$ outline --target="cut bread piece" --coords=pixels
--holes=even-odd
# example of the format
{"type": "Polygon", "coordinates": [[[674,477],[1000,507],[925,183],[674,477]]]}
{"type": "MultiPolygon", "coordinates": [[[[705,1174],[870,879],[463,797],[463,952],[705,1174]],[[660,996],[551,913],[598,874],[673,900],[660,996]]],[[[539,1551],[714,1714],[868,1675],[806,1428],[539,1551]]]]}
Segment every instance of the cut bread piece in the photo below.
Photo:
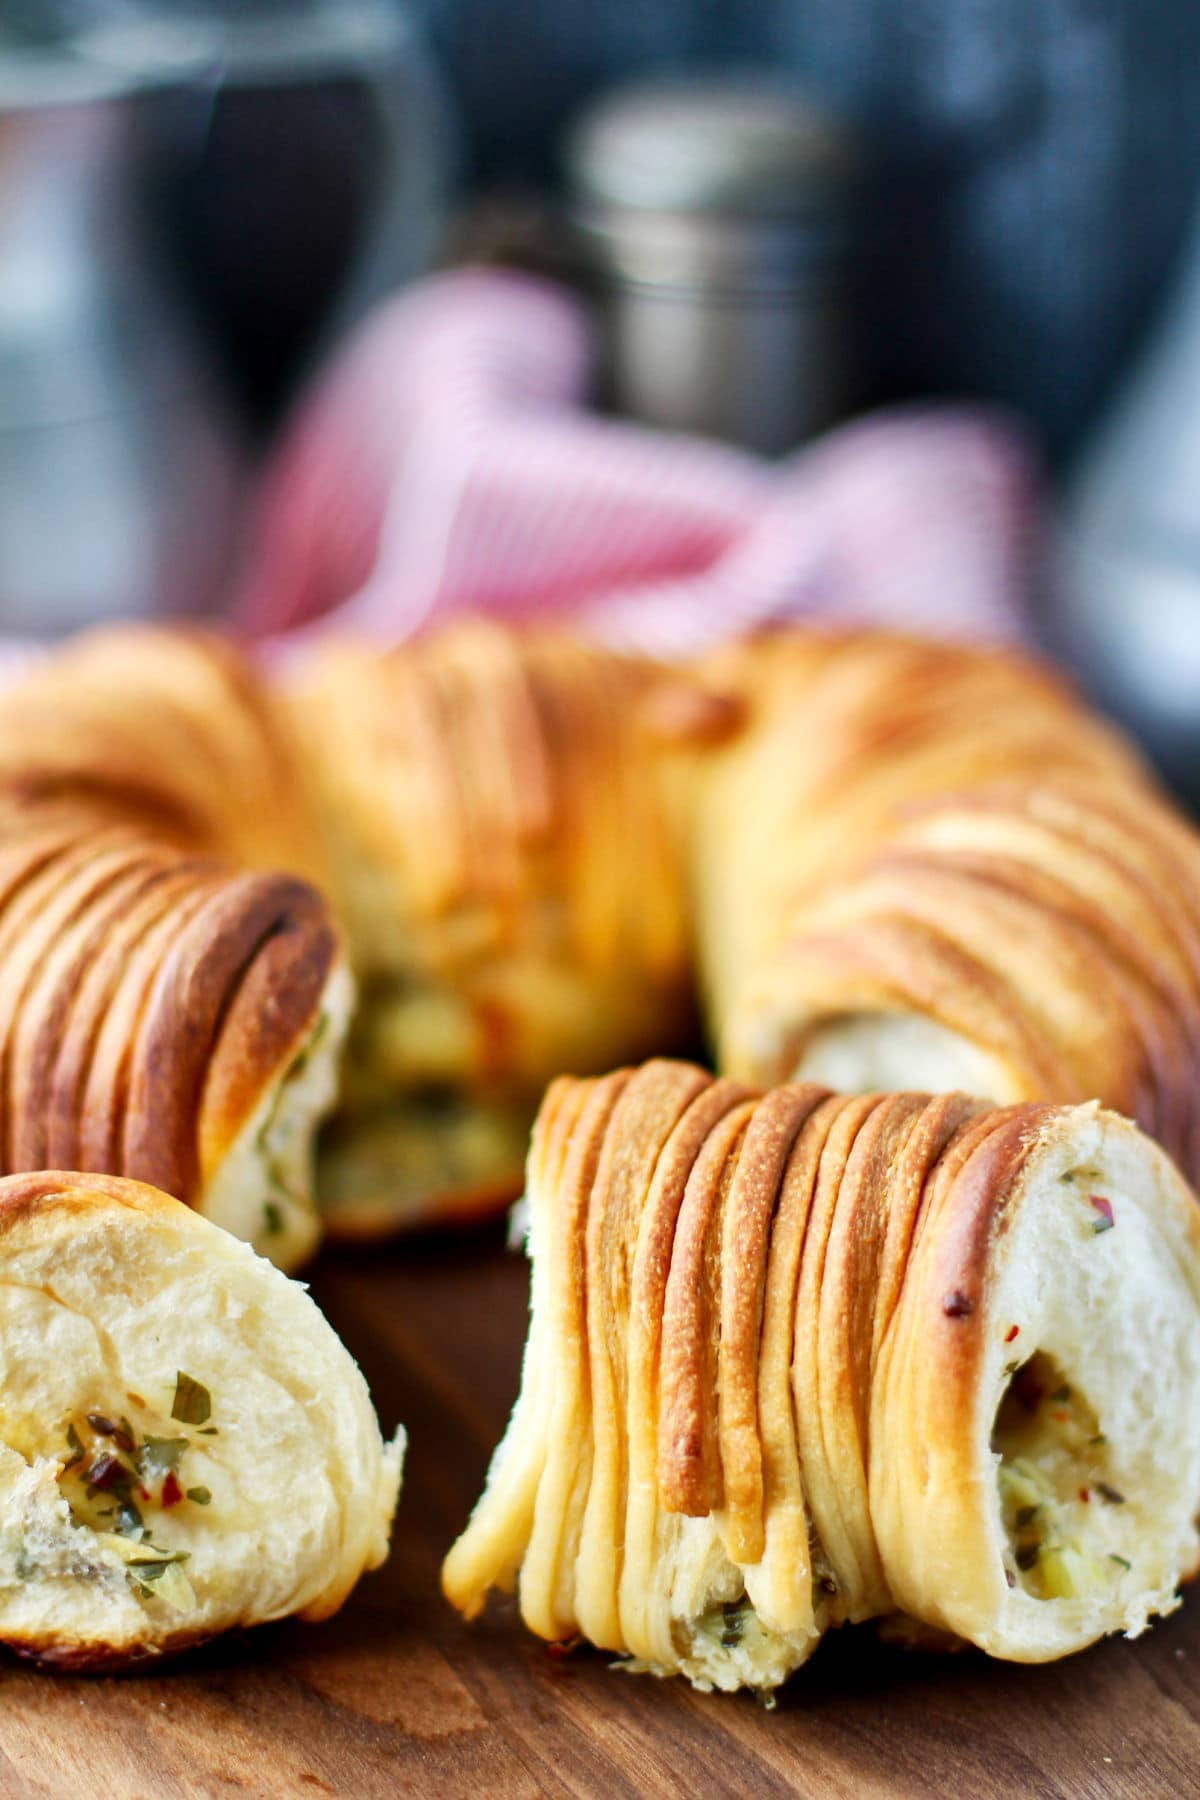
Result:
{"type": "Polygon", "coordinates": [[[202,1179],[195,1203],[198,1212],[249,1243],[284,1269],[296,1268],[313,1252],[320,1238],[322,1223],[316,1201],[316,1149],[319,1128],[332,1109],[338,1094],[340,1060],[354,1003],[354,985],[346,965],[335,962],[320,993],[315,1017],[300,1037],[292,1055],[279,1061],[277,1074],[229,1143],[223,1129],[214,1131],[208,1090],[201,1110],[202,1179]]]}
{"type": "Polygon", "coordinates": [[[469,1618],[517,1578],[524,1621],[545,1638],[583,1637],[655,1674],[684,1673],[699,1687],[772,1689],[809,1658],[827,1627],[875,1619],[926,1644],[966,1640],[995,1655],[1032,1662],[1067,1654],[1110,1632],[1139,1633],[1200,1564],[1200,1206],[1168,1158],[1130,1122],[1090,1105],[997,1107],[959,1095],[835,1095],[808,1083],[761,1092],[661,1061],[592,1082],[557,1082],[535,1129],[528,1174],[532,1302],[521,1394],[473,1517],[443,1566],[444,1591],[469,1618]]]}
{"type": "Polygon", "coordinates": [[[231,872],[129,828],[100,826],[68,833],[43,829],[14,837],[0,860],[0,1174],[37,1168],[51,1162],[145,1180],[213,1216],[289,1268],[312,1251],[320,1232],[312,1169],[317,1126],[335,1102],[340,1055],[353,1002],[353,985],[325,904],[311,887],[290,877],[231,872]]]}
{"type": "Polygon", "coordinates": [[[898,1606],[997,1655],[1024,1661],[1050,1660],[1118,1630],[1136,1636],[1155,1614],[1173,1610],[1179,1584],[1200,1562],[1196,1498],[1200,1490],[1200,1277],[1196,1201],[1163,1153],[1123,1120],[1090,1106],[1046,1113],[1033,1129],[1020,1112],[979,1147],[958,1178],[958,1198],[947,1188],[930,1209],[920,1261],[923,1277],[904,1289],[873,1398],[873,1422],[889,1442],[924,1446],[919,1456],[881,1458],[872,1491],[872,1514],[898,1606]]]}
{"type": "Polygon", "coordinates": [[[216,1633],[294,1614],[318,1620],[337,1610],[363,1572],[384,1560],[400,1479],[403,1437],[385,1447],[362,1375],[305,1291],[228,1234],[161,1192],[119,1178],[50,1172],[0,1180],[0,1641],[36,1660],[68,1667],[114,1667],[181,1649],[216,1633]]]}

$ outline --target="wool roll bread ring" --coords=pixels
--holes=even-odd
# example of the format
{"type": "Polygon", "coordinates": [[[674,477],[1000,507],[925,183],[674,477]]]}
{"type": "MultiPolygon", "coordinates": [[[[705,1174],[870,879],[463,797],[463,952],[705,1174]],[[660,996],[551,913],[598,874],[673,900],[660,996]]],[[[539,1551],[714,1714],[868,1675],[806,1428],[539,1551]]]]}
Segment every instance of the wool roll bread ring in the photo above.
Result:
{"type": "Polygon", "coordinates": [[[706,675],[745,704],[747,728],[703,763],[689,840],[701,966],[720,1068],[761,1084],[809,1078],[849,1092],[899,1086],[968,1091],[997,1101],[1098,1099],[1133,1118],[1177,1158],[1190,1179],[1200,1178],[1200,1118],[1194,1102],[1200,1065],[1200,844],[1117,732],[1086,710],[1050,670],[1021,659],[869,633],[823,639],[798,633],[732,647],[709,662],[706,675]]]}
{"type": "Polygon", "coordinates": [[[0,696],[0,989],[26,995],[9,1037],[1,1167],[93,1166],[171,1186],[290,1268],[316,1240],[312,1138],[340,1077],[339,1103],[318,1147],[316,1186],[329,1233],[358,1240],[498,1210],[518,1193],[527,1134],[546,1082],[565,1068],[582,1075],[693,1043],[702,1011],[720,1070],[759,1085],[810,1079],[840,1090],[966,1090],[997,1102],[1098,1100],[1130,1116],[1200,1180],[1200,842],[1126,742],[1048,669],[1019,656],[870,632],[787,631],[740,643],[677,670],[551,633],[473,619],[389,651],[320,637],[270,674],[203,632],[130,626],[84,634],[0,696]],[[181,1077],[166,1158],[145,1158],[148,1137],[125,1115],[134,1065],[163,1051],[181,1077]],[[44,873],[11,865],[28,838],[60,837],[44,873]],[[242,995],[207,1064],[197,1038],[221,1016],[219,993],[242,995]],[[278,915],[238,972],[235,948],[274,907],[278,915]],[[170,978],[144,985],[193,911],[170,978]],[[86,1151],[65,1148],[81,1100],[90,1125],[86,1151]],[[128,834],[131,863],[117,869],[112,834],[128,834]],[[143,997],[154,993],[155,1029],[140,1030],[143,997]]]}
{"type": "Polygon", "coordinates": [[[25,1656],[63,1667],[115,1667],[179,1650],[220,1632],[295,1614],[316,1621],[336,1611],[364,1571],[384,1561],[400,1480],[403,1436],[385,1447],[362,1375],[307,1293],[245,1245],[156,1189],[113,1177],[42,1172],[0,1180],[0,1641],[25,1656]]]}
{"type": "Polygon", "coordinates": [[[291,1268],[312,1251],[319,1233],[311,1164],[313,1131],[336,1097],[338,1060],[352,1001],[352,985],[329,913],[315,891],[296,878],[230,870],[128,826],[57,821],[15,831],[0,847],[0,1174],[54,1166],[132,1177],[165,1189],[291,1268]]]}
{"type": "Polygon", "coordinates": [[[532,1307],[520,1395],[476,1510],[443,1567],[445,1593],[468,1618],[517,1580],[525,1624],[548,1640],[583,1637],[645,1671],[684,1674],[700,1687],[773,1689],[809,1657],[827,1628],[869,1620],[952,1635],[1001,1658],[1047,1661],[1169,1610],[1200,1559],[1200,1208],[1167,1156],[1129,1122],[1094,1105],[997,1107],[958,1095],[837,1095],[810,1083],[765,1092],[661,1060],[592,1081],[560,1080],[547,1094],[528,1165],[532,1307]]]}

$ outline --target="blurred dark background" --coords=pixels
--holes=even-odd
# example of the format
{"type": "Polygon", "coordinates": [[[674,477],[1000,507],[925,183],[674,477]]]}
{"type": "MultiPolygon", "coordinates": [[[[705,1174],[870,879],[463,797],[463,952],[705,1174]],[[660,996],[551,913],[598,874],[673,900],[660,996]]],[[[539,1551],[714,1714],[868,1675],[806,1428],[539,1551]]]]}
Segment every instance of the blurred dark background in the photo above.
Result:
{"type": "MultiPolygon", "coordinates": [[[[1012,411],[1052,473],[1037,517],[1054,549],[1030,578],[1033,619],[1183,782],[1200,787],[1200,225],[1200,5],[1188,0],[646,0],[624,7],[540,0],[0,0],[0,629],[35,636],[115,613],[222,610],[245,537],[255,480],[302,385],[377,301],[446,259],[522,261],[521,219],[528,223],[531,264],[576,278],[602,328],[595,398],[645,422],[707,432],[772,454],[795,447],[831,422],[899,398],[990,400],[1012,411]],[[586,182],[564,197],[563,137],[599,95],[640,80],[742,70],[794,85],[806,116],[823,107],[862,149],[863,181],[845,181],[836,256],[797,176],[791,292],[760,281],[663,282],[660,299],[702,318],[689,364],[671,333],[638,313],[640,272],[566,255],[590,230],[586,182]],[[651,388],[673,357],[676,390],[814,391],[842,353],[851,378],[835,405],[767,441],[709,414],[665,413],[651,388]],[[793,368],[762,322],[790,308],[816,321],[793,368]],[[643,356],[623,389],[616,345],[624,316],[643,356]],[[831,272],[824,298],[811,274],[823,254],[831,272]],[[720,336],[741,306],[743,338],[720,336]]],[[[717,265],[729,230],[761,226],[754,196],[694,203],[717,265]]],[[[694,198],[627,203],[629,228],[643,206],[665,243],[694,198]]],[[[681,164],[704,163],[709,138],[686,139],[681,164]]]]}
{"type": "Polygon", "coordinates": [[[988,396],[1013,404],[1037,421],[1056,455],[1068,451],[1093,416],[1172,272],[1200,185],[1200,8],[1188,0],[761,0],[642,0],[634,7],[584,5],[568,0],[417,0],[416,7],[458,102],[466,174],[478,183],[526,186],[554,179],[556,145],[564,124],[594,92],[631,74],[740,61],[786,68],[855,118],[868,140],[874,169],[873,398],[943,390],[988,396]]]}
{"type": "MultiPolygon", "coordinates": [[[[577,0],[412,0],[407,8],[450,100],[457,191],[549,192],[558,178],[557,151],[565,125],[600,91],[631,77],[744,64],[792,75],[858,125],[868,149],[872,183],[862,223],[868,401],[919,393],[964,393],[1007,402],[1034,419],[1056,459],[1078,442],[1171,277],[1200,184],[1200,8],[1190,0],[729,0],[640,0],[636,6],[583,5],[577,0]]],[[[176,248],[202,301],[221,314],[226,358],[261,415],[276,412],[321,315],[371,196],[370,169],[382,167],[370,105],[352,81],[333,76],[300,92],[193,91],[158,108],[151,200],[182,234],[176,248]],[[255,309],[264,266],[236,265],[231,245],[273,248],[262,222],[286,232],[287,291],[272,290],[269,317],[255,309]]],[[[251,0],[207,9],[202,0],[0,0],[0,75],[8,41],[52,41],[100,22],[218,14],[288,18],[282,0],[251,0]]],[[[351,7],[309,6],[333,18],[351,7]]]]}

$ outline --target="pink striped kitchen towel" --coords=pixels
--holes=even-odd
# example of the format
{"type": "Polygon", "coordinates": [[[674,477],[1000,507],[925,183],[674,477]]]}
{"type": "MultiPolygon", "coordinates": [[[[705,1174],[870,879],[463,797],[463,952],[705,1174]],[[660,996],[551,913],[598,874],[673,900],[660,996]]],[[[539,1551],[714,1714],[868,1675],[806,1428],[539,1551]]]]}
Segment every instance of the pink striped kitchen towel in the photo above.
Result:
{"type": "Polygon", "coordinates": [[[585,306],[563,288],[508,271],[465,269],[432,277],[382,306],[356,331],[299,406],[264,480],[236,618],[257,639],[295,642],[297,629],[323,617],[394,642],[469,609],[520,619],[563,619],[613,645],[677,657],[780,619],[830,618],[1000,641],[1022,636],[1036,501],[1030,452],[1013,425],[981,410],[933,405],[864,416],[776,464],[714,442],[651,430],[586,410],[595,344],[585,306]]]}

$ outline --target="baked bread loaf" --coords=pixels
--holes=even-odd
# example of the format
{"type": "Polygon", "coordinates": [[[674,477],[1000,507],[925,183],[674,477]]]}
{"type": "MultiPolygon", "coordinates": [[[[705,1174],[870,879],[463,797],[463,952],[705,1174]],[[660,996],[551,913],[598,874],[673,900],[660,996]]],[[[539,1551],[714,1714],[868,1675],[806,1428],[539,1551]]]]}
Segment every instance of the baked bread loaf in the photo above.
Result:
{"type": "Polygon", "coordinates": [[[0,826],[14,809],[133,823],[239,867],[280,869],[328,886],[310,816],[297,794],[295,751],[280,707],[236,647],[213,632],[181,626],[120,625],[84,633],[34,667],[0,701],[0,826]]]}
{"type": "Polygon", "coordinates": [[[296,793],[295,760],[285,726],[232,649],[205,634],[129,627],[94,633],[45,663],[0,703],[0,1174],[56,1166],[128,1176],[161,1186],[290,1268],[309,1256],[321,1231],[313,1193],[313,1136],[335,1098],[341,1049],[352,1005],[352,983],[328,908],[316,891],[294,875],[268,874],[264,864],[314,868],[318,842],[296,793]]]}
{"type": "Polygon", "coordinates": [[[614,656],[566,638],[514,632],[478,620],[383,657],[357,643],[319,649],[288,687],[288,708],[362,999],[347,1054],[341,1116],[325,1142],[319,1184],[328,1227],[344,1235],[374,1235],[398,1225],[492,1209],[518,1192],[529,1129],[546,1082],[562,1070],[596,1071],[624,1058],[678,1045],[689,1020],[689,951],[680,849],[665,768],[641,722],[641,707],[663,676],[652,665],[614,656]]]}
{"type": "Polygon", "coordinates": [[[169,919],[150,934],[100,1036],[100,1016],[130,933],[120,902],[79,915],[64,941],[24,926],[41,902],[1,902],[0,986],[29,984],[29,1020],[6,1050],[13,1138],[3,1168],[39,1166],[55,1009],[34,1023],[48,984],[65,1007],[73,976],[103,942],[105,976],[91,976],[70,1040],[92,1073],[87,1115],[122,1120],[140,994],[159,993],[154,1056],[181,1032],[171,1156],[123,1161],[111,1122],[93,1149],[51,1156],[172,1186],[291,1267],[312,1243],[310,1140],[332,1090],[351,989],[328,918],[295,877],[311,878],[335,910],[361,996],[343,1067],[340,1107],[322,1139],[317,1187],[330,1230],[354,1238],[498,1209],[519,1192],[527,1131],[546,1081],[693,1043],[696,986],[720,1069],[761,1085],[808,1077],[840,1089],[964,1089],[997,1102],[1099,1100],[1130,1115],[1200,1178],[1200,855],[1198,841],[1121,738],[1029,660],[876,634],[789,633],[746,643],[674,672],[551,635],[473,621],[384,656],[357,644],[318,643],[283,680],[267,683],[229,646],[199,632],[126,627],[78,639],[0,700],[0,850],[58,831],[84,882],[96,834],[122,831],[151,858],[176,858],[179,906],[207,880],[225,895],[186,938],[224,1000],[202,1003],[169,919]],[[215,928],[245,947],[276,904],[284,909],[245,960],[208,944],[215,928]],[[174,976],[146,990],[170,943],[174,976]],[[245,871],[287,870],[281,888],[245,871]],[[213,1122],[196,1114],[200,1073],[213,1122]],[[259,1143],[265,1125],[291,1149],[259,1143]],[[291,1070],[288,1106],[274,1105],[291,1070]]]}
{"type": "Polygon", "coordinates": [[[1089,714],[1053,676],[1024,660],[873,635],[835,639],[793,636],[740,647],[711,662],[706,674],[743,698],[748,725],[710,761],[698,795],[690,841],[700,962],[720,1068],[763,1084],[808,1077],[847,1090],[900,1087],[961,1089],[999,1101],[1098,1099],[1137,1120],[1196,1176],[1200,1171],[1200,1117],[1193,1101],[1200,1079],[1200,844],[1115,732],[1089,714]]]}
{"type": "Polygon", "coordinates": [[[999,1657],[1040,1662],[1077,1650],[1108,1632],[1139,1633],[1200,1563],[1200,1209],[1168,1158],[1130,1123],[1094,1105],[993,1107],[959,1095],[834,1095],[812,1083],[759,1091],[681,1063],[657,1062],[590,1081],[560,1080],[549,1091],[534,1134],[528,1171],[532,1305],[520,1396],[476,1511],[443,1567],[445,1593],[469,1618],[518,1577],[523,1620],[547,1640],[583,1637],[643,1670],[685,1674],[699,1687],[772,1689],[808,1658],[829,1626],[881,1618],[966,1640],[999,1657]]]}
{"type": "Polygon", "coordinates": [[[337,1610],[363,1572],[384,1560],[400,1479],[403,1437],[385,1447],[361,1373],[305,1291],[239,1242],[166,1195],[142,1184],[105,1176],[45,1173],[0,1180],[0,1642],[45,1664],[110,1668],[179,1650],[217,1633],[293,1614],[319,1620],[337,1610]]]}
{"type": "Polygon", "coordinates": [[[56,1166],[127,1176],[156,1184],[291,1267],[311,1252],[319,1233],[311,1173],[313,1131],[335,1097],[339,1050],[351,1004],[350,980],[325,906],[313,889],[289,877],[230,871],[131,827],[58,820],[10,834],[0,847],[0,1174],[56,1166]]]}

